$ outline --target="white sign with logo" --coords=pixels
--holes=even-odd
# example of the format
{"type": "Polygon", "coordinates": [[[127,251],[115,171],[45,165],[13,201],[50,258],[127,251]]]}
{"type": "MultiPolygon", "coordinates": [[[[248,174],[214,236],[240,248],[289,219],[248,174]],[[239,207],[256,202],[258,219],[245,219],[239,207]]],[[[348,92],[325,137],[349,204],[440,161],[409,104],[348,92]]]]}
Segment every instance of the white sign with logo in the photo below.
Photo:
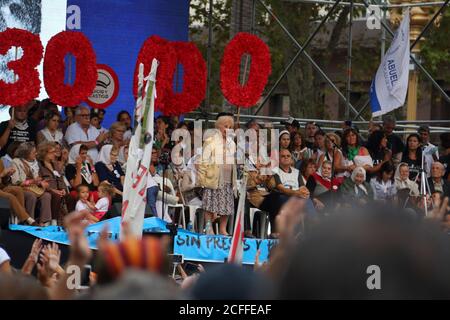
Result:
{"type": "Polygon", "coordinates": [[[103,109],[107,107],[112,104],[117,97],[119,90],[119,83],[118,78],[116,74],[113,69],[106,65],[101,64],[97,65],[98,69],[98,78],[95,89],[87,101],[88,105],[94,108],[99,108],[103,109]]]}

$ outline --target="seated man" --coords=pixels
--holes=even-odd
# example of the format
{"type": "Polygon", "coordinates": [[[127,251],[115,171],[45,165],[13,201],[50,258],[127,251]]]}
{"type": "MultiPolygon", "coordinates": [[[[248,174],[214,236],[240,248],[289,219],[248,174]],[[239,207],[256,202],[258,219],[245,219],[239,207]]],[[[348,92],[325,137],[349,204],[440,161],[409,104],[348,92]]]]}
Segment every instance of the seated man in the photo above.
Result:
{"type": "Polygon", "coordinates": [[[107,133],[104,132],[102,133],[90,123],[90,112],[88,108],[83,106],[81,106],[76,109],[75,114],[76,118],[76,122],[72,123],[66,130],[65,139],[70,147],[77,144],[85,144],[88,148],[88,154],[93,160],[97,159],[99,153],[98,150],[99,145],[105,141],[107,137],[107,133]]]}
{"type": "Polygon", "coordinates": [[[315,213],[314,205],[310,198],[310,193],[304,184],[299,170],[292,167],[293,163],[291,152],[287,149],[281,149],[279,155],[279,167],[274,169],[275,192],[274,190],[268,195],[271,206],[269,213],[269,217],[273,232],[275,229],[275,218],[283,204],[292,196],[303,198],[308,200],[306,203],[306,213],[310,215],[315,213]]]}
{"type": "Polygon", "coordinates": [[[444,165],[440,162],[437,161],[432,163],[431,170],[431,176],[428,180],[429,187],[432,194],[436,191],[438,191],[442,192],[443,196],[446,197],[450,197],[450,182],[446,180],[443,179],[443,178],[445,174],[445,169],[444,165]]]}

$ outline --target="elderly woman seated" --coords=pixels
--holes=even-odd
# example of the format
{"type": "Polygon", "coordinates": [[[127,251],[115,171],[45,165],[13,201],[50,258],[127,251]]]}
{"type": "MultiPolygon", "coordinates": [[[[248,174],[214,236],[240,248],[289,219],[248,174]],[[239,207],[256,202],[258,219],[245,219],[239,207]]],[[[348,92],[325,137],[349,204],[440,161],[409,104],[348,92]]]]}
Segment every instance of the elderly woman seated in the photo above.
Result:
{"type": "Polygon", "coordinates": [[[366,180],[366,170],[362,167],[356,167],[352,172],[351,177],[346,179],[340,187],[341,198],[343,206],[363,206],[367,204],[374,199],[374,193],[372,188],[370,184],[366,180]]]}

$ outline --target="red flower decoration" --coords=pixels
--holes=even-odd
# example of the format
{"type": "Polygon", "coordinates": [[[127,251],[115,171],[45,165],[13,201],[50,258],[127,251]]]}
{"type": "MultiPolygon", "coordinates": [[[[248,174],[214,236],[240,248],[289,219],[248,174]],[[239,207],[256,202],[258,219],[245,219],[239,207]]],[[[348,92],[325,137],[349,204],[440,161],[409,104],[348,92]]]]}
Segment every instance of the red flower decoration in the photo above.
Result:
{"type": "Polygon", "coordinates": [[[144,63],[144,77],[146,77],[150,72],[153,59],[155,58],[160,62],[157,70],[156,83],[157,97],[155,100],[155,109],[161,111],[165,110],[166,100],[166,94],[172,87],[173,74],[176,68],[176,53],[168,41],[155,35],[148,38],[144,43],[138,55],[134,75],[134,84],[133,91],[135,98],[137,97],[139,68],[140,63],[144,63]]]}
{"type": "Polygon", "coordinates": [[[0,55],[5,55],[12,46],[21,47],[23,51],[23,56],[18,60],[8,62],[7,67],[14,72],[17,77],[15,83],[10,83],[0,80],[0,103],[13,106],[20,106],[39,96],[40,84],[39,74],[36,68],[39,64],[43,55],[43,47],[39,36],[28,31],[14,28],[9,28],[0,33],[0,55]]]}
{"type": "Polygon", "coordinates": [[[68,31],[63,31],[50,39],[47,46],[44,61],[44,81],[47,93],[53,102],[62,106],[75,106],[88,98],[92,93],[95,88],[98,77],[97,70],[96,55],[91,43],[87,37],[80,32],[68,31]],[[68,53],[72,54],[76,59],[76,77],[73,86],[64,83],[65,69],[64,59],[68,53]]]}
{"type": "Polygon", "coordinates": [[[267,83],[269,75],[271,74],[271,60],[269,48],[261,39],[254,35],[242,32],[237,34],[229,43],[225,49],[221,64],[221,89],[226,99],[231,103],[240,107],[250,107],[255,105],[260,98],[267,83]],[[248,80],[243,86],[239,81],[240,74],[241,58],[244,53],[251,55],[251,65],[248,80]]]}
{"type": "Polygon", "coordinates": [[[183,90],[179,93],[175,93],[172,88],[167,92],[168,102],[161,111],[166,115],[178,115],[192,111],[196,109],[204,99],[206,91],[207,72],[206,63],[201,53],[195,44],[191,42],[172,42],[171,45],[174,49],[176,53],[177,64],[178,63],[183,65],[183,90]]]}

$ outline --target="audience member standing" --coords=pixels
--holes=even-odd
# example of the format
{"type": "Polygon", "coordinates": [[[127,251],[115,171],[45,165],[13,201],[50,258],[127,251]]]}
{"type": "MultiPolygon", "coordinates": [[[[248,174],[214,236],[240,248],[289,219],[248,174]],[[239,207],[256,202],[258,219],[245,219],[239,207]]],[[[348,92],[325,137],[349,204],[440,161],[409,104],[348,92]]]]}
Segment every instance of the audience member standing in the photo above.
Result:
{"type": "Polygon", "coordinates": [[[396,165],[401,161],[403,152],[405,147],[401,137],[393,132],[396,126],[396,121],[394,117],[388,115],[383,118],[383,129],[386,133],[388,142],[389,143],[388,147],[392,152],[392,158],[395,165],[396,165]]]}
{"type": "Polygon", "coordinates": [[[35,125],[32,121],[28,119],[27,114],[28,109],[30,105],[34,103],[34,101],[30,101],[30,102],[22,106],[12,107],[8,110],[11,117],[10,121],[5,121],[0,124],[0,156],[4,156],[8,147],[12,142],[17,141],[22,143],[25,142],[34,142],[36,139],[36,134],[35,125]]]}

